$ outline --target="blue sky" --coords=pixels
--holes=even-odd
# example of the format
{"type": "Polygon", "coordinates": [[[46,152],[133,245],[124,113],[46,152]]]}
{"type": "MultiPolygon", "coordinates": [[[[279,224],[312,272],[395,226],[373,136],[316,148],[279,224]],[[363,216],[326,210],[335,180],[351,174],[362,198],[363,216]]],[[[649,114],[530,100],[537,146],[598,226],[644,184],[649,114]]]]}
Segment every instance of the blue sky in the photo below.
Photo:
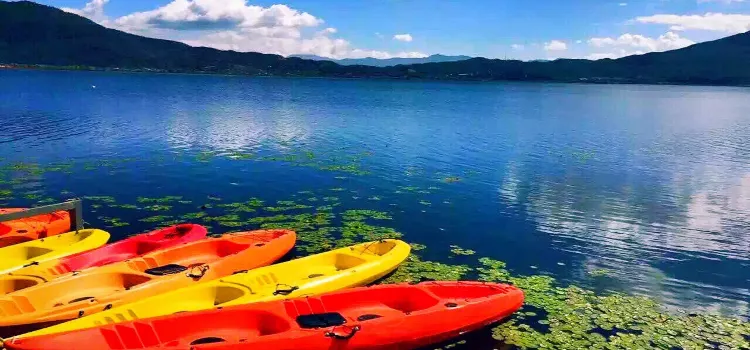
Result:
{"type": "Polygon", "coordinates": [[[229,0],[49,0],[40,2],[83,15],[103,25],[147,36],[179,40],[190,44],[242,51],[256,51],[281,54],[314,54],[335,58],[373,56],[380,58],[437,54],[461,54],[494,58],[547,59],[562,57],[597,59],[673,49],[750,30],[750,0],[556,0],[523,1],[519,0],[316,0],[257,1],[229,0]]]}

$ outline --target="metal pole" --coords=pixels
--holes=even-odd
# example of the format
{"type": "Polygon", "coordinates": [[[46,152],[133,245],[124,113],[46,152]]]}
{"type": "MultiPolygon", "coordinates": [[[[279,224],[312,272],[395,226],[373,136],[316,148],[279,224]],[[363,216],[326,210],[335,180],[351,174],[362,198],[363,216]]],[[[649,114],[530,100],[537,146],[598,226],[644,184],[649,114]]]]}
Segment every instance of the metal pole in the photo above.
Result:
{"type": "Polygon", "coordinates": [[[36,207],[17,212],[4,214],[0,214],[0,222],[22,219],[44,214],[48,214],[59,211],[67,211],[71,218],[71,231],[76,230],[74,231],[83,230],[82,207],[82,199],[73,199],[66,202],[36,207]]]}

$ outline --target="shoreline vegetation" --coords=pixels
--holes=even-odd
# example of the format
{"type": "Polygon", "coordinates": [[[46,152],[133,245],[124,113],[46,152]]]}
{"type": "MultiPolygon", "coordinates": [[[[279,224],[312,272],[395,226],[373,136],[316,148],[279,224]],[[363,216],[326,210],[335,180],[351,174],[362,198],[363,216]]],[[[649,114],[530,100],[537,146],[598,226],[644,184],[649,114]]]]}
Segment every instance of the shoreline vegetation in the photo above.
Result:
{"type": "Polygon", "coordinates": [[[619,85],[698,86],[750,87],[750,82],[742,84],[724,84],[693,82],[653,81],[628,80],[609,78],[581,78],[577,80],[542,80],[506,79],[484,79],[476,77],[469,77],[449,76],[438,78],[431,78],[387,76],[327,76],[287,74],[281,75],[258,72],[253,74],[229,71],[219,71],[201,70],[189,71],[152,68],[97,67],[81,65],[68,65],[64,66],[37,64],[26,64],[0,63],[0,71],[9,70],[56,71],[70,71],[93,72],[157,74],[184,75],[198,75],[244,77],[310,78],[347,79],[386,80],[429,81],[440,82],[495,83],[551,83],[568,84],[619,85]]]}
{"type": "Polygon", "coordinates": [[[224,51],[205,47],[194,47],[179,42],[143,37],[104,27],[88,19],[56,8],[27,1],[9,2],[0,0],[0,64],[7,68],[23,67],[33,69],[94,70],[163,73],[220,74],[225,75],[433,80],[466,81],[515,81],[567,83],[750,86],[750,32],[743,33],[666,52],[655,52],[616,59],[587,60],[583,59],[559,59],[551,61],[528,61],[475,58],[456,61],[413,64],[382,67],[361,65],[341,65],[327,60],[314,60],[253,52],[224,51]]]}

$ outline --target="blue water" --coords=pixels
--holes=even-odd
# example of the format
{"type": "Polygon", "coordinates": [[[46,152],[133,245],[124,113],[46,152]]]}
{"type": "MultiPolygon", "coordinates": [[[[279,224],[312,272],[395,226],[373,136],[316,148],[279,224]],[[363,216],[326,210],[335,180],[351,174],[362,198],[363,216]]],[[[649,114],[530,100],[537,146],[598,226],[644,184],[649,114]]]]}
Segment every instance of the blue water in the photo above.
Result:
{"type": "MultiPolygon", "coordinates": [[[[0,202],[1,206],[32,206],[42,198],[62,199],[74,196],[111,195],[120,202],[134,203],[138,196],[180,195],[193,202],[171,210],[191,213],[210,196],[230,202],[256,197],[269,201],[303,197],[298,191],[313,190],[318,197],[339,196],[344,207],[373,209],[391,212],[395,219],[387,224],[403,233],[406,241],[426,244],[425,259],[462,263],[483,255],[506,261],[511,270],[520,274],[549,273],[566,283],[652,296],[672,307],[748,316],[750,295],[750,89],[715,87],[416,82],[409,81],[347,80],[27,71],[0,71],[0,167],[21,163],[77,164],[66,171],[51,171],[0,185],[14,194],[0,202]],[[291,154],[305,154],[310,164],[355,164],[368,174],[338,172],[276,158],[291,154]],[[450,244],[477,251],[475,258],[450,257],[450,244]],[[235,160],[225,156],[234,152],[253,153],[253,160],[235,160]],[[592,278],[592,271],[608,270],[606,278],[592,278]]],[[[107,229],[118,237],[151,227],[137,219],[154,214],[92,206],[87,200],[86,221],[92,226],[107,226],[102,217],[121,217],[131,225],[107,229]]]]}

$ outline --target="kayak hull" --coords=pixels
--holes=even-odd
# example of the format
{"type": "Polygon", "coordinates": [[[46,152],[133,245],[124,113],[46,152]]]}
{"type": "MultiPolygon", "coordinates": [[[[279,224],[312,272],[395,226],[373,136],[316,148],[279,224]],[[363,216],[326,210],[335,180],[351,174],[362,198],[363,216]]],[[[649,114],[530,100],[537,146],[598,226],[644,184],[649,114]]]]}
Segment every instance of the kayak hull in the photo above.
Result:
{"type": "MultiPolygon", "coordinates": [[[[21,335],[17,338],[24,338],[96,327],[101,325],[174,314],[181,312],[203,310],[310,295],[316,295],[342,289],[360,286],[373,282],[397,268],[409,255],[410,247],[407,243],[396,240],[385,240],[356,245],[252,270],[236,273],[216,280],[200,283],[184,288],[114,307],[100,312],[51,327],[21,335]]],[[[0,325],[4,322],[0,316],[0,325]]]]}
{"type": "MultiPolygon", "coordinates": [[[[29,218],[14,220],[6,222],[0,222],[0,248],[51,236],[63,233],[70,231],[71,223],[69,213],[65,211],[59,211],[53,213],[34,216],[29,218]]],[[[25,210],[27,208],[6,208],[0,210],[0,214],[5,214],[17,212],[25,210]]]]}
{"type": "Polygon", "coordinates": [[[216,238],[209,238],[150,253],[138,258],[83,271],[73,276],[52,281],[20,290],[0,298],[0,337],[7,337],[41,329],[53,325],[97,313],[124,304],[229,275],[238,270],[251,269],[270,264],[285,255],[294,245],[297,236],[293,231],[281,230],[261,230],[226,235],[216,238]]]}
{"type": "Polygon", "coordinates": [[[150,348],[208,350],[292,349],[411,349],[441,342],[497,322],[509,316],[523,305],[524,295],[518,288],[502,284],[475,282],[426,282],[415,285],[404,284],[384,285],[346,290],[317,296],[245,305],[213,310],[184,313],[32,338],[11,340],[5,344],[8,349],[24,350],[41,349],[53,350],[74,348],[86,344],[89,349],[146,349],[150,348]]]}
{"type": "Polygon", "coordinates": [[[22,268],[0,276],[0,295],[4,295],[65,276],[71,276],[73,271],[80,271],[88,268],[102,266],[144,255],[154,251],[205,238],[207,231],[204,226],[189,224],[182,224],[138,235],[88,251],[22,268]]]}
{"type": "Polygon", "coordinates": [[[30,266],[43,263],[97,248],[105,244],[110,236],[107,232],[95,229],[87,229],[78,231],[64,233],[48,237],[30,241],[6,247],[0,248],[0,274],[9,273],[30,266]]]}

